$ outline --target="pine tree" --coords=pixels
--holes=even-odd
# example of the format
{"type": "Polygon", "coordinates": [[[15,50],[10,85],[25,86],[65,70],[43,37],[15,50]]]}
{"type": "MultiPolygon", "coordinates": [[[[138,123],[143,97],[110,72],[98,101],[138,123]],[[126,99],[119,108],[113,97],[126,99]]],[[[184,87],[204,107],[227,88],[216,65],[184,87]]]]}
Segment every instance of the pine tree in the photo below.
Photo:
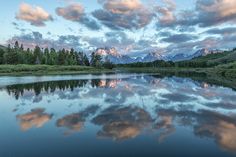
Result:
{"type": "Polygon", "coordinates": [[[58,59],[58,54],[54,48],[51,48],[50,51],[50,58],[49,65],[55,65],[59,63],[57,63],[58,59]]]}
{"type": "Polygon", "coordinates": [[[89,60],[86,54],[85,53],[83,57],[84,63],[85,66],[90,66],[89,60]]]}
{"type": "Polygon", "coordinates": [[[41,50],[39,46],[36,46],[33,52],[34,58],[34,63],[37,64],[41,64],[41,56],[42,58],[41,54],[41,50]]]}
{"type": "Polygon", "coordinates": [[[59,50],[58,55],[58,62],[57,60],[58,65],[64,65],[65,63],[66,56],[65,53],[65,49],[61,50],[59,50]]]}
{"type": "Polygon", "coordinates": [[[18,42],[16,42],[14,48],[12,49],[9,44],[7,50],[7,51],[4,57],[6,61],[7,64],[18,64],[18,55],[16,51],[14,51],[18,48],[17,47],[18,42]]]}
{"type": "Polygon", "coordinates": [[[43,63],[49,65],[50,61],[50,56],[49,49],[47,48],[45,48],[44,51],[45,63],[43,63]]]}
{"type": "Polygon", "coordinates": [[[109,69],[113,69],[115,67],[113,63],[107,58],[106,57],[104,64],[103,62],[103,67],[109,69]]]}
{"type": "Polygon", "coordinates": [[[101,67],[102,65],[102,57],[94,52],[91,54],[91,61],[90,62],[91,66],[96,67],[101,67]]]}
{"type": "Polygon", "coordinates": [[[5,51],[2,49],[0,49],[0,64],[4,64],[4,57],[5,51]]]}
{"type": "Polygon", "coordinates": [[[19,49],[19,45],[18,41],[16,41],[14,47],[15,50],[18,50],[19,49]]]}
{"type": "Polygon", "coordinates": [[[80,65],[84,65],[84,56],[83,52],[79,52],[78,54],[78,58],[77,58],[79,66],[80,65]]]}
{"type": "Polygon", "coordinates": [[[26,60],[27,64],[34,64],[34,56],[32,52],[29,48],[27,48],[26,53],[25,57],[26,55],[26,60]]]}
{"type": "Polygon", "coordinates": [[[23,44],[21,44],[21,45],[17,52],[18,56],[18,60],[19,64],[27,64],[26,56],[25,56],[23,44]]]}
{"type": "Polygon", "coordinates": [[[70,62],[70,65],[77,65],[77,55],[75,51],[73,50],[75,49],[71,49],[69,53],[70,58],[69,56],[70,60],[69,58],[70,62]]]}

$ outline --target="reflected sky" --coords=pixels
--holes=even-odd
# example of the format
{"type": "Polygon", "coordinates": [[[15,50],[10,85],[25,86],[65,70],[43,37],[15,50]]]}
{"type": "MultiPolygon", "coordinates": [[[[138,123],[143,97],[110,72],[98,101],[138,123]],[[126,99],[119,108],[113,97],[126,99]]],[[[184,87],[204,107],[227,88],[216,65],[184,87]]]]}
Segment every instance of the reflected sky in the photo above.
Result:
{"type": "Polygon", "coordinates": [[[24,81],[18,84],[11,81],[8,85],[5,80],[5,85],[1,87],[0,94],[1,103],[0,120],[2,126],[0,129],[0,146],[4,146],[4,150],[0,149],[0,156],[22,156],[26,155],[43,156],[48,156],[52,155],[61,156],[93,156],[116,155],[125,156],[129,155],[140,156],[144,154],[152,156],[161,155],[169,156],[196,155],[232,156],[236,155],[236,92],[232,89],[221,86],[211,85],[205,82],[199,82],[188,78],[170,77],[161,77],[156,75],[132,74],[113,74],[109,75],[88,75],[76,76],[59,80],[52,77],[45,77],[42,81],[36,82],[34,81],[30,82],[24,81]],[[50,154],[46,153],[47,147],[51,147],[50,154]],[[53,149],[55,147],[61,147],[59,152],[53,149]],[[184,149],[192,144],[194,148],[184,149]],[[41,149],[45,151],[36,151],[36,147],[41,149]],[[87,150],[83,147],[89,147],[92,151],[87,150]],[[30,147],[31,151],[27,150],[26,147],[30,147]]]}

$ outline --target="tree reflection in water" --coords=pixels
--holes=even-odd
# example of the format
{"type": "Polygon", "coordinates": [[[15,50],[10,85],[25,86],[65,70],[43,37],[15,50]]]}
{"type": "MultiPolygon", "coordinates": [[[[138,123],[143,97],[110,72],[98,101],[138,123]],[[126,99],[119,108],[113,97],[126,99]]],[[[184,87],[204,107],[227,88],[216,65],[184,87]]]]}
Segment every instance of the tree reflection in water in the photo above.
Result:
{"type": "MultiPolygon", "coordinates": [[[[53,94],[58,96],[57,101],[65,101],[69,103],[79,102],[83,105],[72,108],[69,113],[57,113],[57,116],[52,116],[56,113],[46,113],[48,105],[45,109],[32,107],[29,112],[18,114],[16,116],[20,123],[21,129],[25,131],[34,127],[37,128],[43,127],[48,121],[53,121],[55,128],[61,128],[65,129],[64,134],[68,135],[79,132],[89,123],[99,127],[96,131],[96,135],[99,139],[104,138],[112,139],[115,141],[134,139],[146,132],[150,134],[154,133],[158,133],[158,141],[161,143],[175,134],[179,127],[191,128],[192,134],[196,137],[206,137],[214,139],[217,144],[224,150],[236,152],[236,103],[236,94],[233,90],[209,84],[206,82],[200,82],[189,79],[185,79],[176,77],[168,77],[164,78],[148,75],[150,76],[142,76],[119,79],[100,79],[59,81],[14,85],[8,86],[4,89],[18,101],[25,99],[26,95],[30,93],[29,97],[49,97],[53,94]]],[[[38,99],[37,103],[43,100],[38,99]]],[[[31,103],[36,103],[35,99],[31,103]]]]}

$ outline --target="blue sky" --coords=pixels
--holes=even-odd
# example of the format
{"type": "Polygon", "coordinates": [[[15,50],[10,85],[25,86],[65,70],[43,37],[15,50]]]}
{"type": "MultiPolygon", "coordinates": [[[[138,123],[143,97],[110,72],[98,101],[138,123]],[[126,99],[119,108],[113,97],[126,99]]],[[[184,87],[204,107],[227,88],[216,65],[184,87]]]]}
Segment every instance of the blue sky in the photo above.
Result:
{"type": "Polygon", "coordinates": [[[68,48],[72,47],[79,50],[90,51],[100,47],[115,47],[120,53],[127,54],[132,56],[143,55],[149,52],[168,53],[191,53],[201,48],[218,49],[229,49],[236,47],[234,43],[236,36],[236,1],[232,0],[135,0],[43,0],[39,1],[33,0],[10,0],[3,1],[0,7],[1,12],[0,17],[1,28],[0,43],[4,45],[12,43],[17,40],[24,45],[31,48],[37,45],[44,47],[54,47],[59,49],[63,47],[68,48]]]}

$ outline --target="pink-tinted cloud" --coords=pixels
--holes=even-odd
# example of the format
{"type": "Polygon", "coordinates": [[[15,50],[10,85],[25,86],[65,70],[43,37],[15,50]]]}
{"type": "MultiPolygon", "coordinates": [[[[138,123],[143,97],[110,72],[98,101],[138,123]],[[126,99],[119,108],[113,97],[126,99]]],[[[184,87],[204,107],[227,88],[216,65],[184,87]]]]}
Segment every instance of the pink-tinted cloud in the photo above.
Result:
{"type": "Polygon", "coordinates": [[[112,29],[129,29],[131,30],[143,28],[149,24],[150,24],[155,14],[151,11],[152,10],[143,4],[142,4],[140,0],[112,0],[114,1],[106,0],[99,0],[99,3],[102,4],[103,8],[101,9],[96,10],[92,13],[94,17],[98,19],[100,21],[106,26],[112,29]]]}
{"type": "Polygon", "coordinates": [[[166,6],[165,7],[159,6],[156,7],[156,10],[159,14],[158,18],[159,22],[159,23],[164,24],[169,24],[175,21],[176,19],[174,12],[176,9],[176,5],[173,0],[163,0],[163,2],[164,2],[166,6]]]}
{"type": "Polygon", "coordinates": [[[28,22],[32,25],[37,26],[45,26],[45,22],[49,21],[53,21],[53,19],[51,15],[42,8],[38,6],[32,6],[26,3],[22,3],[20,6],[19,11],[16,15],[16,19],[23,20],[28,22]]]}

